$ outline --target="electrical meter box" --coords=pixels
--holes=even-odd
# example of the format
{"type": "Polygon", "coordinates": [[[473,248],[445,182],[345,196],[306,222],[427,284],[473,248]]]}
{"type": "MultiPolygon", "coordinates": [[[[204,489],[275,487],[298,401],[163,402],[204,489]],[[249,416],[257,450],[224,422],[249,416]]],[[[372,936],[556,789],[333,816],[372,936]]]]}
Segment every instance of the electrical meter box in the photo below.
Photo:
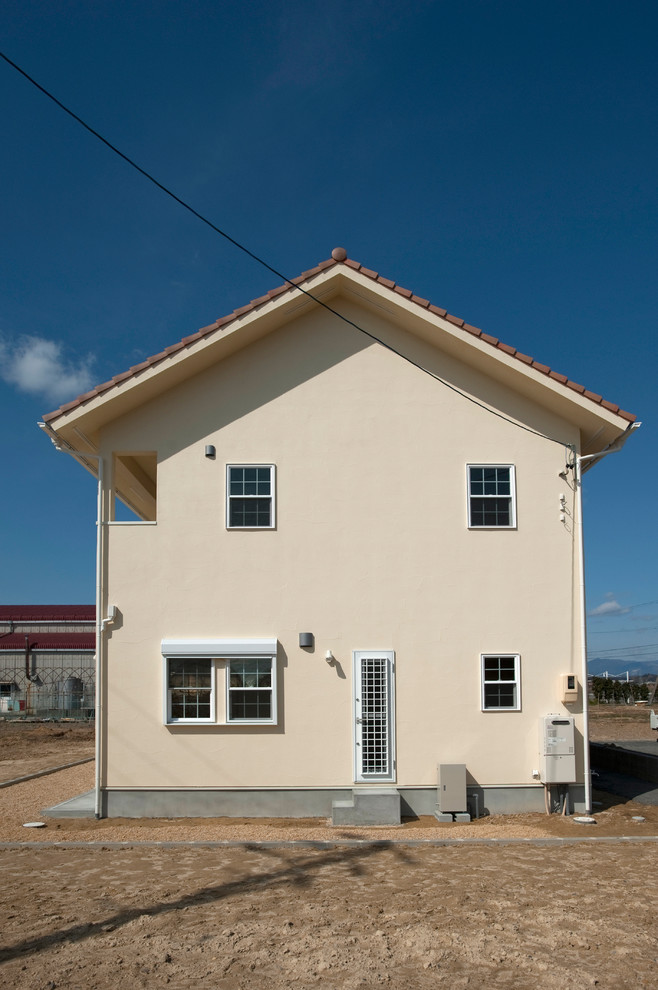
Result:
{"type": "Polygon", "coordinates": [[[576,783],[575,738],[574,718],[570,716],[554,715],[550,715],[540,718],[540,779],[545,783],[576,783]]]}
{"type": "Polygon", "coordinates": [[[562,702],[568,704],[578,702],[578,680],[576,674],[563,674],[561,677],[561,698],[562,702]]]}

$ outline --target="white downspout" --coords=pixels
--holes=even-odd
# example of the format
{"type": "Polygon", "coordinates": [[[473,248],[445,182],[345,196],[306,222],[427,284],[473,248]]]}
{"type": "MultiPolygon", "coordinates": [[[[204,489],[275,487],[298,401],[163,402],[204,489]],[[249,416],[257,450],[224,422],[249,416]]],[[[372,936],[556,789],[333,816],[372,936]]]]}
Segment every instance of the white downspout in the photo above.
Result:
{"type": "Polygon", "coordinates": [[[574,480],[576,488],[577,508],[577,523],[580,530],[578,542],[579,570],[579,590],[581,626],[580,646],[581,650],[581,672],[583,696],[584,771],[585,801],[585,813],[590,814],[592,810],[592,795],[591,764],[589,746],[589,719],[588,686],[586,606],[585,587],[584,535],[582,499],[582,464],[620,451],[633,430],[638,429],[642,423],[636,422],[631,425],[620,438],[604,450],[594,454],[584,455],[576,455],[574,467],[574,480]]]}
{"type": "Polygon", "coordinates": [[[103,723],[101,679],[103,668],[101,658],[104,628],[107,623],[114,620],[114,614],[107,620],[102,620],[103,529],[103,501],[104,461],[102,455],[84,451],[75,450],[45,423],[41,422],[37,425],[46,432],[56,449],[67,453],[76,458],[89,458],[97,460],[97,506],[96,525],[97,529],[96,550],[96,591],[95,596],[96,608],[95,649],[95,750],[94,813],[97,819],[102,818],[101,797],[101,742],[103,723]]]}
{"type": "Polygon", "coordinates": [[[94,789],[94,814],[96,819],[100,819],[102,815],[101,800],[101,742],[103,726],[102,715],[102,650],[104,625],[102,619],[102,584],[103,562],[103,498],[104,462],[102,456],[98,454],[97,516],[96,523],[97,531],[96,554],[96,660],[95,683],[95,766],[94,789]]]}
{"type": "Polygon", "coordinates": [[[592,810],[592,795],[591,766],[589,742],[588,670],[587,665],[587,637],[586,614],[584,547],[584,534],[582,508],[582,485],[580,465],[580,457],[576,456],[575,469],[574,468],[577,504],[576,515],[579,532],[577,539],[578,543],[578,572],[580,616],[581,679],[583,698],[584,777],[585,799],[585,813],[590,814],[592,810]]]}

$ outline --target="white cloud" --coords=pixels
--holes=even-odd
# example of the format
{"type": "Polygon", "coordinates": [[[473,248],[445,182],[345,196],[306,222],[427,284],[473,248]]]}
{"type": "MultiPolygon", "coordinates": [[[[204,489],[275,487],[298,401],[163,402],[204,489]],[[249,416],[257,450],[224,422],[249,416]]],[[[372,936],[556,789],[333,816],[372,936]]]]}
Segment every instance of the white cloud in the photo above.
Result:
{"type": "Polygon", "coordinates": [[[590,617],[611,615],[616,616],[627,614],[631,611],[629,607],[623,607],[613,598],[608,595],[608,600],[604,602],[600,605],[588,612],[590,617]]]}
{"type": "Polygon", "coordinates": [[[94,359],[93,355],[88,355],[76,361],[67,358],[63,352],[63,345],[59,342],[33,336],[24,336],[14,341],[0,338],[0,376],[4,381],[23,392],[42,396],[48,401],[57,403],[73,399],[91,388],[93,383],[92,370],[94,359]]]}

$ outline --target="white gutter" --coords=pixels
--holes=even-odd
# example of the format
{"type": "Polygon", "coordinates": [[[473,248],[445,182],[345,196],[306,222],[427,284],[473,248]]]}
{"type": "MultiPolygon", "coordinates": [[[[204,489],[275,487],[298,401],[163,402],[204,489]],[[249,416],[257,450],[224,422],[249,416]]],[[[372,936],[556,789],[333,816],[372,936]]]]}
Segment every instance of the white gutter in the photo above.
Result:
{"type": "Polygon", "coordinates": [[[100,780],[101,768],[102,707],[101,677],[103,668],[101,658],[104,628],[108,621],[113,621],[114,615],[108,620],[102,620],[103,531],[104,520],[102,519],[104,463],[102,455],[74,449],[50,427],[42,421],[37,425],[47,433],[56,449],[69,454],[84,464],[86,458],[97,459],[97,510],[96,525],[97,529],[96,552],[96,618],[95,631],[96,645],[95,668],[95,753],[94,812],[97,819],[102,817],[101,798],[101,784],[100,780]]]}
{"type": "Polygon", "coordinates": [[[623,447],[635,429],[640,429],[642,422],[632,422],[620,437],[603,450],[596,453],[585,455],[577,455],[576,459],[579,466],[584,462],[588,462],[587,466],[584,470],[579,472],[581,474],[593,466],[592,461],[597,461],[612,453],[619,452],[623,447]]]}
{"type": "Polygon", "coordinates": [[[585,800],[585,813],[590,814],[592,810],[592,791],[591,768],[589,741],[589,714],[588,691],[586,604],[585,587],[584,542],[582,507],[582,485],[579,459],[577,455],[575,465],[575,480],[577,507],[576,512],[576,520],[580,531],[577,539],[578,545],[578,577],[579,587],[580,621],[581,676],[583,700],[584,776],[585,800]]]}
{"type": "Polygon", "coordinates": [[[633,431],[642,425],[637,422],[630,425],[624,433],[605,450],[589,455],[576,455],[574,466],[574,478],[577,502],[576,521],[580,529],[578,542],[579,572],[578,576],[581,623],[580,647],[581,651],[581,673],[583,697],[584,774],[585,798],[585,813],[590,814],[592,810],[592,793],[591,764],[589,746],[589,715],[588,690],[586,600],[585,593],[584,538],[582,499],[582,463],[587,462],[586,470],[593,465],[592,461],[598,461],[609,454],[619,452],[633,431]]]}

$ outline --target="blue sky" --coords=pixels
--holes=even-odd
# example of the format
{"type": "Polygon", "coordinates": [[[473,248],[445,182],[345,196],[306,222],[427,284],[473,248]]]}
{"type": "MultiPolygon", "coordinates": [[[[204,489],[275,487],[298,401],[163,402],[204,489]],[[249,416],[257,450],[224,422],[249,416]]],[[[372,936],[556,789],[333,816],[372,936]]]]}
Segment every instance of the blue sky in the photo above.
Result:
{"type": "MultiPolygon", "coordinates": [[[[85,120],[200,212],[292,278],[344,245],[350,256],[637,414],[644,425],[622,453],[608,457],[584,478],[590,652],[629,664],[658,655],[656,369],[658,112],[657,7],[647,2],[408,2],[216,2],[124,0],[5,0],[0,17],[3,51],[85,120]]],[[[0,400],[2,448],[0,601],[7,604],[94,601],[95,492],[93,481],[71,459],[56,453],[35,425],[43,413],[279,284],[277,279],[172,202],[66,116],[7,64],[0,62],[2,212],[0,318],[0,400]]]]}

